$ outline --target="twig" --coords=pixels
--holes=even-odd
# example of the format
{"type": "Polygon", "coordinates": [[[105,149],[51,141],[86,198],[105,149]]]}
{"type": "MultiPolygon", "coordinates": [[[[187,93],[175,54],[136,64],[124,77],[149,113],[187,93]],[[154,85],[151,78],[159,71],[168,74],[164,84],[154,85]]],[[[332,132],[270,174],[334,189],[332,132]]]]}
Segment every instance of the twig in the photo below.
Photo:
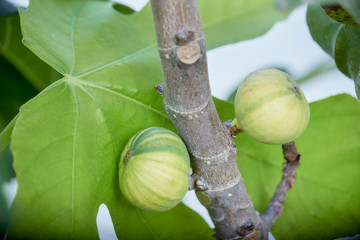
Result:
{"type": "Polygon", "coordinates": [[[278,217],[282,214],[285,197],[290,189],[294,186],[296,175],[296,171],[295,173],[296,168],[300,165],[301,156],[298,152],[294,142],[289,142],[291,143],[283,144],[283,151],[284,157],[286,161],[283,166],[283,174],[282,179],[276,190],[274,195],[265,211],[261,214],[261,218],[263,226],[265,231],[269,232],[272,226],[275,222],[278,217]]]}

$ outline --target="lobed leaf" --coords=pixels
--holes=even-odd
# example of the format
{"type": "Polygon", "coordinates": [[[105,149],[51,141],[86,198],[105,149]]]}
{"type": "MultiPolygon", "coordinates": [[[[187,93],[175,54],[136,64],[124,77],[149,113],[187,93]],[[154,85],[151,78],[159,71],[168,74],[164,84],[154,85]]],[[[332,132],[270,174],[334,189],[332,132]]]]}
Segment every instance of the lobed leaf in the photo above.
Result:
{"type": "MultiPolygon", "coordinates": [[[[176,131],[162,109],[162,100],[152,87],[162,82],[162,71],[157,51],[150,6],[146,6],[141,12],[129,14],[122,13],[115,9],[112,3],[105,1],[80,0],[76,1],[32,0],[28,10],[19,9],[24,40],[24,44],[40,58],[64,76],[49,86],[22,107],[13,131],[11,148],[14,155],[14,167],[16,171],[19,188],[12,209],[12,220],[9,232],[10,238],[62,239],[77,238],[94,239],[98,238],[95,219],[100,204],[105,203],[109,209],[118,239],[184,239],[206,239],[211,238],[212,231],[200,217],[188,208],[181,204],[171,211],[162,213],[148,213],[134,208],[125,201],[120,193],[117,174],[118,159],[124,146],[133,134],[142,129],[153,126],[160,126],[176,131]]],[[[216,17],[216,21],[205,26],[205,31],[213,32],[222,30],[215,24],[232,23],[232,29],[236,29],[236,22],[242,22],[237,16],[252,19],[253,27],[261,24],[265,17],[258,20],[242,12],[241,8],[250,9],[257,17],[263,9],[269,18],[264,27],[260,26],[249,35],[243,36],[241,31],[230,32],[221,37],[222,41],[210,39],[210,47],[250,37],[263,32],[270,27],[273,22],[286,16],[256,1],[253,8],[244,1],[239,5],[238,1],[224,1],[213,6],[205,11],[211,11],[226,3],[239,7],[239,14],[227,15],[223,13],[216,17]]]]}

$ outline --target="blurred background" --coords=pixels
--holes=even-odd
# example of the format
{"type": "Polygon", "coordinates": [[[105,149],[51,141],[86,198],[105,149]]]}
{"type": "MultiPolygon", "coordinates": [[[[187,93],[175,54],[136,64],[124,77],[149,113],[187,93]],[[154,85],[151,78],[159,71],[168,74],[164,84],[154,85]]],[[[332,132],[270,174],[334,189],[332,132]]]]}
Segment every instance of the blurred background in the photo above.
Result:
{"type": "MultiPolygon", "coordinates": [[[[266,67],[274,67],[288,72],[299,84],[309,102],[315,101],[341,93],[347,93],[355,97],[354,82],[338,71],[333,60],[312,40],[306,22],[306,5],[302,5],[294,10],[286,20],[276,23],[270,31],[263,36],[250,40],[224,46],[208,52],[208,67],[212,92],[215,97],[225,100],[230,100],[234,98],[234,93],[241,81],[250,73],[255,70],[266,67]]],[[[106,205],[100,205],[97,221],[100,239],[117,239],[106,205]]],[[[196,211],[207,221],[210,227],[214,226],[206,210],[198,201],[195,196],[194,191],[190,191],[185,197],[183,202],[196,211]]],[[[16,193],[17,185],[14,178],[4,184],[1,190],[4,194],[6,203],[10,205],[16,193]]],[[[24,8],[29,4],[27,0],[1,0],[0,13],[7,8],[17,12],[8,1],[24,8]]],[[[119,0],[115,1],[124,4],[138,11],[149,1],[145,0],[119,0]]],[[[2,82],[7,71],[17,71],[1,57],[0,59],[1,70],[0,74],[2,82]]],[[[6,169],[0,165],[0,178],[5,176],[12,169],[6,169]]],[[[7,93],[0,90],[0,97],[4,98],[7,93]]],[[[23,96],[24,101],[32,97],[31,94],[23,96]]],[[[2,158],[11,158],[8,156],[0,156],[2,158]]],[[[0,106],[5,109],[8,106],[0,106]]],[[[4,161],[0,160],[0,164],[4,161]]]]}

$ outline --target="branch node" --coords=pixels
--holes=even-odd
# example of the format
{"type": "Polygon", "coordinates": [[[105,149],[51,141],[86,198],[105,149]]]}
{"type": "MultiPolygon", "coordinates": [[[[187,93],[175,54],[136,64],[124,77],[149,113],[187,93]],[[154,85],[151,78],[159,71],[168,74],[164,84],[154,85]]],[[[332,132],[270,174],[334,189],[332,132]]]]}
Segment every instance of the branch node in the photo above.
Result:
{"type": "Polygon", "coordinates": [[[241,236],[245,236],[252,232],[254,230],[255,226],[251,221],[248,221],[244,223],[244,224],[239,227],[238,234],[241,236]]]}
{"type": "Polygon", "coordinates": [[[184,45],[189,42],[195,40],[195,35],[193,31],[189,30],[184,30],[177,33],[176,33],[175,37],[175,41],[176,45],[180,45],[178,46],[184,45]]]}
{"type": "Polygon", "coordinates": [[[193,190],[204,191],[208,190],[208,185],[204,178],[195,174],[192,174],[190,177],[189,190],[193,190]]]}
{"type": "Polygon", "coordinates": [[[203,191],[209,190],[208,189],[208,185],[204,178],[200,176],[200,177],[197,178],[195,184],[195,186],[196,190],[203,191]]]}
{"type": "Polygon", "coordinates": [[[302,157],[298,154],[297,149],[294,142],[290,142],[290,143],[283,144],[282,146],[284,157],[287,161],[288,162],[293,162],[297,160],[302,157]]]}
{"type": "Polygon", "coordinates": [[[164,88],[164,83],[160,83],[162,84],[159,84],[155,86],[154,87],[157,92],[162,96],[163,96],[164,88]]]}

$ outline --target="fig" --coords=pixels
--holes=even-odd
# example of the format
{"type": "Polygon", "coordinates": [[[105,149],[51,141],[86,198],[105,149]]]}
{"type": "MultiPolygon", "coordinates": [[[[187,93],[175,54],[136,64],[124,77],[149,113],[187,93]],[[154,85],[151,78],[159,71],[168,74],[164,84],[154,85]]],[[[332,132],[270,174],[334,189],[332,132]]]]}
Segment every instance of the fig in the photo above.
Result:
{"type": "Polygon", "coordinates": [[[263,143],[272,144],[282,144],[290,142],[299,137],[304,131],[308,124],[310,116],[310,110],[309,105],[303,93],[292,78],[286,72],[271,68],[264,68],[256,71],[247,76],[244,81],[240,84],[235,97],[235,111],[236,117],[233,123],[234,126],[245,132],[254,139],[263,143]]]}
{"type": "Polygon", "coordinates": [[[182,199],[188,190],[190,178],[190,161],[187,149],[181,138],[171,131],[163,128],[153,127],[141,131],[136,134],[129,140],[122,153],[119,164],[119,179],[120,189],[125,198],[133,205],[146,211],[155,212],[166,211],[176,206],[182,199]]]}

